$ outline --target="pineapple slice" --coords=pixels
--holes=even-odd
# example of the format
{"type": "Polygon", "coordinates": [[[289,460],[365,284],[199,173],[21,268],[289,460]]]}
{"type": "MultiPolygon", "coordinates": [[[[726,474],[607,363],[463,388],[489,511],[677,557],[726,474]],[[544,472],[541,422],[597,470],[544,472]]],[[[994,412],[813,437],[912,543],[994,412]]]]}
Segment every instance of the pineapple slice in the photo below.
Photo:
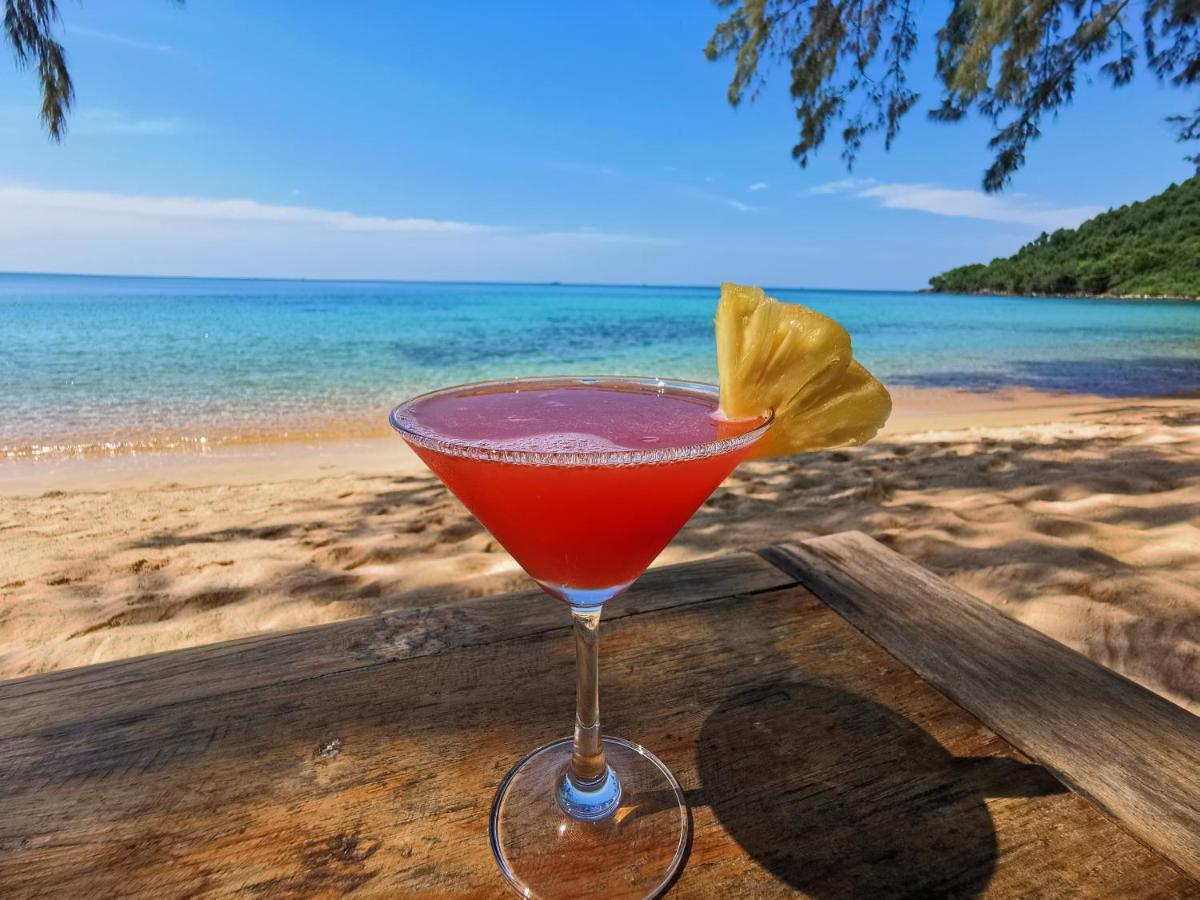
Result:
{"type": "Polygon", "coordinates": [[[722,287],[715,323],[721,411],[729,419],[752,417],[774,410],[775,422],[751,452],[754,457],[779,456],[843,445],[863,444],[877,433],[891,412],[891,399],[886,389],[863,367],[852,359],[850,335],[837,322],[806,307],[780,302],[766,296],[762,289],[726,283],[722,287]]]}

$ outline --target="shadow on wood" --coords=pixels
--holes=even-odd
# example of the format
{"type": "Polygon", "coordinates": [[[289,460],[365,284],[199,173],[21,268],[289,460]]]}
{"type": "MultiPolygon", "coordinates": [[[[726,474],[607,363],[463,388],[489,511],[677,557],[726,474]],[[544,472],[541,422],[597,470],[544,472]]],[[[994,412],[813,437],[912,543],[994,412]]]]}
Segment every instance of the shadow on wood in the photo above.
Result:
{"type": "Polygon", "coordinates": [[[956,758],[918,726],[886,707],[850,693],[813,683],[775,682],[729,697],[707,717],[699,738],[699,770],[703,791],[692,802],[708,804],[731,836],[758,863],[780,881],[813,897],[877,896],[975,896],[987,886],[997,863],[997,838],[985,798],[1000,796],[1037,796],[1066,790],[1041,768],[1004,758],[956,758]]]}

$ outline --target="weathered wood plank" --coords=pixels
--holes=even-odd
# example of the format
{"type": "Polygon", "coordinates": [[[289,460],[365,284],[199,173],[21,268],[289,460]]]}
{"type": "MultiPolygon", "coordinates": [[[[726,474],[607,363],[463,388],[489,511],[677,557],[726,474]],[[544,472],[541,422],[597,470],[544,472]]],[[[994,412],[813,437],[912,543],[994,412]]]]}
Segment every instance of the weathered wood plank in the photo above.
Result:
{"type": "MultiPolygon", "coordinates": [[[[411,608],[301,630],[255,636],[173,652],[118,661],[0,682],[0,739],[91,719],[125,715],[142,715],[152,708],[287,681],[293,681],[542,632],[569,629],[569,618],[561,606],[537,589],[450,604],[411,608]]],[[[605,613],[606,621],[672,606],[734,595],[748,595],[794,583],[792,578],[750,552],[651,569],[622,597],[612,603],[605,613]]]]}
{"type": "Polygon", "coordinates": [[[765,550],[764,556],[798,579],[871,638],[1022,751],[1051,770],[1189,873],[1200,879],[1200,718],[1003,614],[860,533],[850,532],[765,550]]]}
{"type": "MultiPolygon", "coordinates": [[[[292,896],[498,895],[504,889],[487,849],[487,813],[496,783],[527,749],[567,732],[573,711],[572,642],[567,630],[537,630],[366,666],[158,705],[152,664],[128,689],[148,703],[145,712],[99,715],[0,740],[0,879],[4,896],[292,896]]],[[[694,835],[690,859],[672,894],[679,897],[928,895],[1182,897],[1195,893],[1196,884],[1056,782],[800,587],[662,606],[644,596],[640,614],[618,617],[603,626],[602,684],[606,730],[644,742],[676,771],[693,807],[694,835]]],[[[563,872],[564,883],[583,892],[597,858],[563,872]]],[[[194,679],[218,678],[226,658],[217,655],[192,664],[194,679]]],[[[476,604],[457,625],[471,630],[487,620],[487,605],[476,604]]],[[[513,600],[509,613],[521,619],[545,598],[513,600]]]]}

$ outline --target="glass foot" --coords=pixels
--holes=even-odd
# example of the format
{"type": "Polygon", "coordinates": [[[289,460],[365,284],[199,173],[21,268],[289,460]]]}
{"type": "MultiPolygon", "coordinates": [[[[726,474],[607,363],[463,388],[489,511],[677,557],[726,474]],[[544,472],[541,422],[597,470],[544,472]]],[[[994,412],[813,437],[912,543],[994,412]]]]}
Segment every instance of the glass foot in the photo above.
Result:
{"type": "Polygon", "coordinates": [[[490,828],[491,847],[504,878],[525,897],[655,897],[665,890],[683,865],[689,834],[689,816],[683,793],[673,775],[659,759],[636,744],[618,738],[604,737],[603,747],[607,762],[620,784],[619,800],[610,815],[594,820],[575,819],[560,808],[560,783],[571,758],[572,738],[565,738],[536,749],[517,764],[501,782],[492,810],[490,828]]]}

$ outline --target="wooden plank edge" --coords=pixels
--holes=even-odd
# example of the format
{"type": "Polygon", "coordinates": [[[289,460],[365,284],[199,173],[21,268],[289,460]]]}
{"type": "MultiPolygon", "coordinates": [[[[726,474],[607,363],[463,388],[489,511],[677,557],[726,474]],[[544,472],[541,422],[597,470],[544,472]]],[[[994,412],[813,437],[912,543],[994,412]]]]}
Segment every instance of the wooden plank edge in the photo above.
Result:
{"type": "MultiPolygon", "coordinates": [[[[191,656],[203,659],[238,653],[253,648],[289,643],[298,636],[344,629],[354,629],[389,618],[395,621],[421,618],[433,610],[453,608],[469,614],[480,606],[498,603],[511,605],[533,600],[548,602],[549,598],[538,588],[455,601],[440,601],[429,606],[413,605],[368,615],[293,629],[254,634],[201,645],[64,668],[42,673],[0,680],[0,700],[18,696],[25,691],[52,688],[54,683],[127,668],[139,669],[166,658],[182,659],[191,656]]],[[[685,570],[724,566],[737,559],[754,566],[761,560],[761,553],[743,552],[650,568],[625,595],[612,603],[614,608],[605,615],[605,622],[644,612],[638,604],[644,594],[660,590],[685,570]]],[[[750,594],[792,586],[795,581],[775,565],[759,569],[762,581],[748,590],[733,592],[750,594]]],[[[704,602],[724,595],[725,584],[719,577],[699,599],[704,602]]],[[[570,629],[570,621],[564,617],[559,628],[570,629]]],[[[690,602],[682,601],[658,609],[690,602]]]]}
{"type": "MultiPolygon", "coordinates": [[[[428,607],[414,607],[336,622],[80,667],[0,682],[0,737],[11,737],[85,714],[92,719],[255,689],[267,684],[297,683],[311,678],[463,650],[484,643],[512,640],[571,629],[569,615],[539,589],[428,607]]],[[[608,621],[740,595],[748,596],[793,586],[795,580],[753,553],[740,553],[653,568],[605,614],[608,621]]]]}
{"type": "Polygon", "coordinates": [[[950,584],[860,532],[843,533],[760,549],[759,553],[821,599],[863,633],[1014,746],[1032,758],[1194,879],[1200,880],[1200,718],[950,584]],[[1035,686],[1017,677],[1020,670],[1001,657],[997,635],[1016,642],[1041,663],[1055,666],[1064,677],[1041,679],[1035,686]],[[915,588],[919,603],[941,604],[918,631],[889,600],[915,588]],[[1064,707],[1092,710],[1095,720],[1073,733],[1075,747],[1069,746],[1055,726],[1064,707]],[[981,627],[974,637],[960,628],[953,634],[964,642],[944,642],[950,631],[937,626],[954,617],[981,627]],[[857,561],[869,556],[882,572],[867,578],[857,561]],[[1100,725],[1094,693],[1098,691],[1109,708],[1100,725]],[[1124,763],[1139,764],[1144,771],[1120,770],[1124,763]],[[1020,721],[1048,723],[1031,730],[1020,721]],[[936,582],[936,596],[920,593],[936,582]],[[979,702],[989,694],[1001,702],[994,704],[979,702]]]}

